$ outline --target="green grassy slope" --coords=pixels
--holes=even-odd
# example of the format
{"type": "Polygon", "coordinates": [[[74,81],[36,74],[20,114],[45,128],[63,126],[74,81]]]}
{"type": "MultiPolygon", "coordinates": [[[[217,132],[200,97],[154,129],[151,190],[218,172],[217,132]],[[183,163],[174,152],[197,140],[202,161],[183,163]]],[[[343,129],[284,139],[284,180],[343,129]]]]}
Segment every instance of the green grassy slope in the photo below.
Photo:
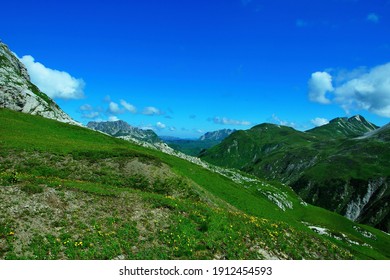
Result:
{"type": "Polygon", "coordinates": [[[361,138],[347,138],[351,135],[355,136],[367,127],[376,128],[359,116],[364,123],[360,128],[357,123],[357,119],[350,119],[344,120],[342,126],[336,120],[325,126],[306,132],[300,132],[288,127],[266,124],[256,126],[249,130],[233,133],[220,144],[204,152],[200,157],[213,164],[239,169],[262,178],[282,181],[290,184],[294,189],[305,201],[345,215],[351,201],[356,201],[364,197],[368,191],[369,185],[375,186],[375,191],[359,217],[359,221],[364,222],[386,231],[390,231],[390,210],[387,205],[390,197],[390,192],[387,187],[389,183],[390,166],[388,162],[390,151],[386,136],[390,134],[388,129],[384,129],[371,137],[361,138]],[[336,128],[339,133],[334,132],[336,128]]]}
{"type": "Polygon", "coordinates": [[[186,161],[157,151],[148,149],[83,128],[69,125],[38,117],[1,109],[0,114],[0,249],[0,258],[5,259],[254,259],[261,258],[302,259],[390,259],[390,236],[372,228],[356,224],[334,213],[303,203],[290,187],[276,182],[250,180],[239,183],[186,161]],[[309,228],[314,226],[327,229],[318,233],[309,228]]]}
{"type": "Polygon", "coordinates": [[[360,136],[375,129],[380,128],[377,126],[369,122],[363,117],[359,115],[357,115],[350,118],[337,118],[332,120],[327,124],[308,130],[307,132],[313,135],[324,136],[327,138],[343,138],[347,137],[351,138],[360,136]]]}

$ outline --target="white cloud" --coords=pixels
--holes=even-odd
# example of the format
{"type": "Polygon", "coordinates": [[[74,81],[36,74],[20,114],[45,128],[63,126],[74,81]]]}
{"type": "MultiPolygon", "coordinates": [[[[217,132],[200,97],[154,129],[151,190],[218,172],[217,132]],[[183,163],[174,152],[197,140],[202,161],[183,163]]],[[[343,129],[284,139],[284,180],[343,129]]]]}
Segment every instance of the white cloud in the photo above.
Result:
{"type": "Polygon", "coordinates": [[[85,104],[81,106],[80,105],[81,116],[82,118],[89,119],[97,119],[95,118],[100,117],[100,113],[99,111],[94,109],[90,104],[85,104]]]}
{"type": "Polygon", "coordinates": [[[87,104],[80,106],[80,110],[85,111],[92,111],[93,109],[93,108],[90,104],[87,104]]]}
{"type": "MultiPolygon", "coordinates": [[[[327,103],[332,103],[340,105],[348,114],[352,110],[366,110],[375,114],[386,117],[390,117],[390,63],[378,66],[361,72],[361,67],[359,71],[353,70],[354,75],[348,75],[354,78],[343,80],[335,88],[330,84],[327,85],[327,90],[330,96],[327,103]]],[[[320,101],[312,99],[309,92],[309,98],[313,101],[318,102],[320,101]]],[[[331,81],[331,76],[327,73],[330,77],[327,81],[331,81]]]]}
{"type": "Polygon", "coordinates": [[[95,111],[90,111],[92,112],[86,112],[82,114],[82,118],[90,119],[94,119],[100,116],[100,113],[95,111]]]}
{"type": "Polygon", "coordinates": [[[326,72],[316,72],[311,75],[311,78],[308,83],[309,91],[309,98],[311,101],[323,104],[329,104],[330,100],[326,97],[326,93],[330,91],[333,91],[332,80],[332,79],[331,75],[326,72]]]}
{"type": "Polygon", "coordinates": [[[166,128],[166,125],[160,122],[158,122],[157,121],[156,126],[158,129],[162,129],[166,128]]]}
{"type": "Polygon", "coordinates": [[[251,125],[251,122],[248,121],[236,120],[223,117],[214,117],[212,120],[213,122],[217,124],[230,125],[239,125],[246,126],[251,125]]]}
{"type": "Polygon", "coordinates": [[[273,122],[279,125],[292,127],[296,127],[296,124],[293,122],[288,121],[284,120],[281,119],[274,114],[272,116],[272,122],[273,122]]]}
{"type": "Polygon", "coordinates": [[[126,102],[126,101],[122,99],[121,101],[120,99],[120,103],[125,109],[126,110],[132,113],[136,113],[137,111],[136,107],[135,106],[131,104],[126,102]]]}
{"type": "Polygon", "coordinates": [[[119,114],[124,113],[124,110],[120,108],[118,104],[112,101],[109,104],[109,106],[108,111],[113,114],[119,114]]]}
{"type": "Polygon", "coordinates": [[[143,110],[142,114],[147,115],[160,115],[162,114],[160,110],[154,107],[147,107],[143,110]]]}
{"type": "Polygon", "coordinates": [[[84,97],[84,93],[83,91],[85,84],[83,80],[72,77],[69,73],[66,72],[48,68],[39,62],[35,62],[35,60],[31,55],[26,55],[20,59],[22,63],[26,66],[32,82],[38,86],[41,91],[42,91],[52,98],[67,99],[79,99],[84,97]]]}
{"type": "Polygon", "coordinates": [[[371,68],[368,72],[346,82],[335,89],[334,94],[335,95],[334,102],[339,104],[347,111],[355,109],[361,109],[366,110],[381,116],[390,117],[390,63],[371,68]]]}
{"type": "Polygon", "coordinates": [[[107,119],[110,121],[117,121],[120,119],[116,116],[111,116],[107,119]]]}
{"type": "Polygon", "coordinates": [[[155,131],[156,129],[156,127],[150,124],[146,125],[142,125],[138,128],[145,130],[151,130],[155,131]]]}
{"type": "Polygon", "coordinates": [[[379,21],[379,16],[375,13],[372,13],[368,14],[366,18],[368,22],[369,21],[374,23],[378,23],[379,21]]]}
{"type": "Polygon", "coordinates": [[[311,123],[316,126],[319,127],[317,126],[321,126],[329,123],[329,122],[326,118],[322,118],[318,117],[316,118],[311,120],[311,123]]]}

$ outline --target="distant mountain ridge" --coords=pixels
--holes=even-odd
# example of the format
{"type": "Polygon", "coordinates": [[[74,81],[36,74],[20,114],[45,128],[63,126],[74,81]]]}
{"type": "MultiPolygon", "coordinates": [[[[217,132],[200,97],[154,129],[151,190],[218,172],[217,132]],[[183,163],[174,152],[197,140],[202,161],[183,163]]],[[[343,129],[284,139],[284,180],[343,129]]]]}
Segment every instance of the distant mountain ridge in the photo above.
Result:
{"type": "Polygon", "coordinates": [[[248,130],[233,133],[219,144],[200,154],[201,159],[220,166],[238,169],[262,178],[277,180],[290,184],[297,193],[307,202],[340,213],[355,221],[369,224],[386,231],[390,231],[390,132],[390,124],[381,128],[369,122],[361,116],[357,115],[350,118],[336,118],[328,124],[304,132],[298,131],[290,127],[267,124],[257,125],[248,130]]]}
{"type": "Polygon", "coordinates": [[[208,132],[203,135],[199,138],[199,141],[221,141],[223,140],[232,133],[237,130],[231,129],[224,129],[215,131],[211,132],[208,132]]]}
{"type": "Polygon", "coordinates": [[[147,129],[149,130],[145,130],[129,125],[127,122],[120,120],[116,121],[94,122],[88,122],[87,127],[95,130],[100,131],[115,137],[130,137],[137,140],[144,141],[150,143],[156,143],[161,141],[157,135],[153,130],[147,129]]]}
{"type": "Polygon", "coordinates": [[[164,137],[164,142],[168,144],[172,148],[179,151],[191,156],[198,156],[201,151],[212,147],[218,144],[236,130],[232,129],[223,129],[206,133],[197,139],[196,140],[190,139],[182,139],[178,138],[164,137]]]}
{"type": "Polygon", "coordinates": [[[308,133],[332,137],[357,137],[375,130],[379,128],[379,127],[372,123],[366,120],[363,116],[357,115],[346,119],[346,117],[340,118],[336,118],[330,121],[328,124],[311,129],[307,131],[308,133]]]}
{"type": "Polygon", "coordinates": [[[78,125],[81,125],[75,121],[68,115],[49,97],[44,93],[40,91],[38,87],[31,82],[26,68],[23,64],[11,51],[8,47],[0,41],[0,108],[7,108],[16,111],[37,115],[67,123],[78,125]]]}

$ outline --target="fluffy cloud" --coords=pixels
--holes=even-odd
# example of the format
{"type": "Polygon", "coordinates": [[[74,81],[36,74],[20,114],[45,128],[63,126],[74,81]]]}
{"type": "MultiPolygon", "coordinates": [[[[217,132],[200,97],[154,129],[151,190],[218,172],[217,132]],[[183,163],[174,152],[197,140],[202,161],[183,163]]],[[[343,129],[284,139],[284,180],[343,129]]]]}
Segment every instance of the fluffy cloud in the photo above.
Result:
{"type": "Polygon", "coordinates": [[[158,122],[157,121],[156,126],[158,129],[162,129],[166,128],[166,125],[160,122],[158,122]]]}
{"type": "Polygon", "coordinates": [[[85,111],[92,111],[93,109],[93,108],[90,104],[87,104],[80,106],[80,110],[85,111]]]}
{"type": "MultiPolygon", "coordinates": [[[[319,86],[322,90],[322,97],[329,101],[324,103],[332,103],[340,105],[348,114],[352,110],[366,110],[375,114],[386,117],[390,117],[390,62],[365,71],[354,71],[354,78],[344,80],[340,80],[339,84],[333,88],[331,81],[331,76],[325,72],[317,72],[312,75],[312,78],[309,82],[309,97],[311,101],[322,103],[323,99],[319,98],[312,98],[313,94],[311,90],[310,83],[313,83],[313,75],[317,73],[326,73],[329,77],[325,79],[330,83],[323,87],[319,86]],[[327,91],[329,95],[329,100],[324,96],[327,91]]],[[[324,78],[327,75],[323,75],[324,78]]]]}
{"type": "Polygon", "coordinates": [[[212,120],[213,122],[217,124],[230,125],[237,125],[248,126],[252,124],[248,121],[245,121],[230,119],[223,117],[214,117],[212,120]]]}
{"type": "Polygon", "coordinates": [[[85,84],[83,80],[72,77],[69,73],[62,71],[51,69],[46,67],[42,64],[34,61],[36,60],[30,55],[26,55],[20,59],[22,63],[26,66],[32,82],[38,86],[42,91],[52,98],[65,99],[79,99],[84,97],[84,93],[83,91],[85,84]]]}
{"type": "Polygon", "coordinates": [[[162,114],[160,110],[154,107],[147,107],[143,110],[142,114],[147,115],[160,115],[162,114]]]}
{"type": "Polygon", "coordinates": [[[124,108],[125,110],[130,112],[132,113],[136,113],[137,111],[136,107],[133,105],[129,103],[122,99],[121,101],[120,99],[120,103],[124,108]]]}
{"type": "Polygon", "coordinates": [[[316,126],[321,126],[329,123],[330,122],[326,119],[324,118],[320,118],[318,117],[316,118],[311,120],[311,123],[316,126]]]}
{"type": "Polygon", "coordinates": [[[82,114],[82,118],[89,119],[95,119],[100,116],[100,113],[95,111],[90,111],[92,112],[86,112],[82,114]]]}
{"type": "Polygon", "coordinates": [[[274,114],[272,116],[271,122],[275,123],[279,125],[292,127],[296,127],[296,124],[293,122],[288,121],[280,119],[279,117],[274,114]]]}
{"type": "Polygon", "coordinates": [[[311,101],[323,104],[329,104],[330,100],[326,97],[326,93],[330,91],[333,91],[332,80],[332,79],[331,75],[326,72],[316,72],[311,75],[311,78],[308,83],[309,91],[309,98],[311,101]]]}
{"type": "Polygon", "coordinates": [[[124,110],[121,108],[120,108],[118,104],[112,101],[109,104],[109,106],[108,111],[113,114],[119,114],[124,113],[124,110]]]}
{"type": "Polygon", "coordinates": [[[371,14],[368,14],[366,18],[368,22],[369,21],[374,23],[378,23],[379,21],[379,17],[378,15],[374,13],[369,13],[371,14]]]}
{"type": "Polygon", "coordinates": [[[117,121],[120,119],[116,116],[111,116],[107,119],[110,121],[117,121]]]}
{"type": "Polygon", "coordinates": [[[81,112],[81,117],[85,119],[95,119],[101,116],[99,111],[94,109],[90,104],[87,104],[80,106],[80,108],[79,108],[81,112]]]}

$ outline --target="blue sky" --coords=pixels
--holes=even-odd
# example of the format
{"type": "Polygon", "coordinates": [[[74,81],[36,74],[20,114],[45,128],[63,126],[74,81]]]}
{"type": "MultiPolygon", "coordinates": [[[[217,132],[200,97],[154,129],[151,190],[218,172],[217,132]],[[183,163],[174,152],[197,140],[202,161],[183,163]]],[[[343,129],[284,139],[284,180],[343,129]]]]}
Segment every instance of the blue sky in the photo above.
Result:
{"type": "Polygon", "coordinates": [[[226,128],[247,129],[259,123],[268,122],[292,126],[303,131],[336,117],[360,114],[380,126],[390,122],[390,0],[320,0],[316,1],[248,0],[216,0],[82,1],[37,1],[8,1],[2,4],[0,37],[26,64],[33,81],[57,101],[62,108],[75,119],[83,123],[93,120],[122,119],[135,126],[154,129],[159,135],[172,135],[182,137],[198,137],[204,132],[226,128]]]}

